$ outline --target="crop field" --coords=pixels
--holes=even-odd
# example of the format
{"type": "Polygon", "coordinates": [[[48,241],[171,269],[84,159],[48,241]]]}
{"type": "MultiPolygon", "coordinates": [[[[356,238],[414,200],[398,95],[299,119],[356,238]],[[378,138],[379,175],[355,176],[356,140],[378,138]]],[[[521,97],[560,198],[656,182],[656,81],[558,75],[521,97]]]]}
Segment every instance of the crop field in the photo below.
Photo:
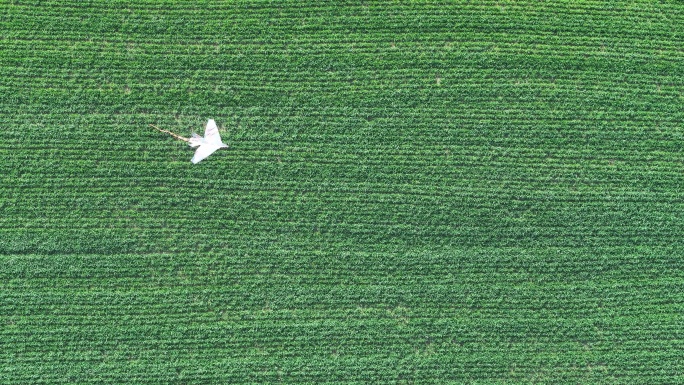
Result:
{"type": "Polygon", "coordinates": [[[0,384],[454,383],[459,384],[684,384],[684,3],[677,1],[174,1],[30,1],[0,0],[0,384]],[[208,119],[215,119],[228,146],[193,166],[188,145],[149,127],[150,123],[184,136],[202,132],[208,119]]]}

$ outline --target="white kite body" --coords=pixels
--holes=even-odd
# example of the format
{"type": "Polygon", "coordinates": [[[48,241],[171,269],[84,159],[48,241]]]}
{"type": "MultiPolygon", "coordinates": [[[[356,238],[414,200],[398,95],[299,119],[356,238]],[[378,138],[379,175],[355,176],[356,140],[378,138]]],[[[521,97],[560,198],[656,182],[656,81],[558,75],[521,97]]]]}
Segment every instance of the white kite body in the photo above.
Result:
{"type": "Polygon", "coordinates": [[[195,133],[194,132],[189,140],[189,146],[197,149],[191,161],[194,164],[198,163],[219,149],[228,147],[228,145],[224,144],[221,140],[216,123],[213,119],[209,119],[206,128],[204,138],[195,133]]]}

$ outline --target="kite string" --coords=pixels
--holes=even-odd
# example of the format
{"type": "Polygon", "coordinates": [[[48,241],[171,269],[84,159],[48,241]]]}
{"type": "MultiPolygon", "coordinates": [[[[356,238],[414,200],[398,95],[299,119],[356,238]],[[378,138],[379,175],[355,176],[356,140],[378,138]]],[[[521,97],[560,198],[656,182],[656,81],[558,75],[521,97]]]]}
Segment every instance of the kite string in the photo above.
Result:
{"type": "Polygon", "coordinates": [[[176,134],[167,130],[162,129],[152,124],[149,125],[161,132],[169,134],[174,137],[181,140],[188,142],[190,141],[189,139],[176,134]]]}

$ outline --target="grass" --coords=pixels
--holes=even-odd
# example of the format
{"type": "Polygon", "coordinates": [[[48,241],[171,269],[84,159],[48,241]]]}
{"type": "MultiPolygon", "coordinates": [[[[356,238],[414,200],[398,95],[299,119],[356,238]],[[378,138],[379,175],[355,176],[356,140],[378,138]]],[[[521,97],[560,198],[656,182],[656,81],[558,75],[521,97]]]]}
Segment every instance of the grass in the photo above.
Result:
{"type": "Polygon", "coordinates": [[[0,229],[0,382],[4,384],[120,383],[462,383],[481,384],[528,383],[673,384],[684,382],[684,231],[683,70],[684,6],[676,2],[452,2],[148,1],[0,1],[0,229]],[[216,119],[228,148],[193,166],[191,148],[148,127],[150,123],[186,136],[210,118],[216,119]]]}

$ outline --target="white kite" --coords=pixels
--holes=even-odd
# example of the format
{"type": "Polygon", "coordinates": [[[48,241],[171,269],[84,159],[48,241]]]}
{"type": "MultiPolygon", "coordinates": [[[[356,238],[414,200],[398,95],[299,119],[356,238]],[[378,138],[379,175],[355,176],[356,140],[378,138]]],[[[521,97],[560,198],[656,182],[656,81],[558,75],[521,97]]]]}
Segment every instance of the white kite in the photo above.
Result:
{"type": "Polygon", "coordinates": [[[204,137],[201,136],[193,132],[191,138],[186,138],[160,128],[151,124],[149,125],[160,131],[171,135],[178,139],[188,142],[190,146],[197,149],[191,161],[194,164],[198,163],[219,149],[230,147],[222,142],[216,123],[213,119],[209,119],[205,131],[204,137]]]}

